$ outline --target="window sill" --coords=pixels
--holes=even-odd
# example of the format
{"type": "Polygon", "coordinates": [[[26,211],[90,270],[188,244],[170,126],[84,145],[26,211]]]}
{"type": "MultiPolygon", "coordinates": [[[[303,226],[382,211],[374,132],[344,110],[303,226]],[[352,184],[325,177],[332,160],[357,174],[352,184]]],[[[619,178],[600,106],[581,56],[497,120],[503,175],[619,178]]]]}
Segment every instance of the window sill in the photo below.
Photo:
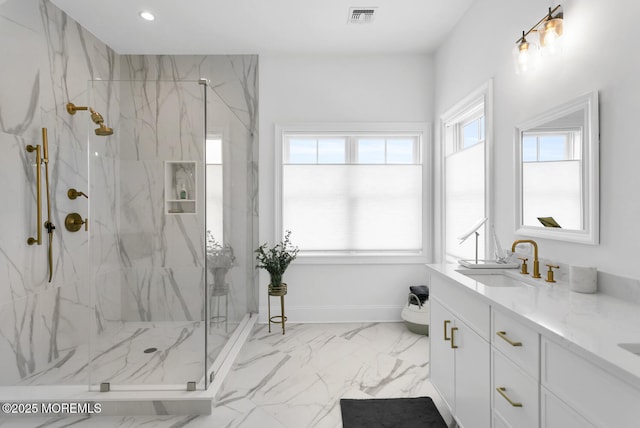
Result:
{"type": "Polygon", "coordinates": [[[408,253],[389,253],[369,254],[355,253],[351,254],[347,253],[341,254],[332,253],[318,254],[299,254],[295,261],[296,264],[305,265],[353,265],[376,264],[386,264],[390,265],[409,264],[424,264],[429,262],[427,258],[424,254],[408,253]]]}

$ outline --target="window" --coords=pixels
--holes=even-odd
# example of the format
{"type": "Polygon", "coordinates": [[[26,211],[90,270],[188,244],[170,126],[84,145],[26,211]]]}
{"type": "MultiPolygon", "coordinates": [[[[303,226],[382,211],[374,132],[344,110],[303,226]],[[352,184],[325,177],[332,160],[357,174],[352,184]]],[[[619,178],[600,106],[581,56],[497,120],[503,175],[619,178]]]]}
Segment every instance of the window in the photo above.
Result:
{"type": "Polygon", "coordinates": [[[458,124],[457,126],[462,128],[462,139],[457,144],[460,148],[465,149],[484,142],[484,133],[485,123],[483,111],[479,111],[474,114],[472,119],[463,124],[458,124]]]}
{"type": "Polygon", "coordinates": [[[282,130],[282,143],[281,230],[291,230],[302,255],[423,255],[423,173],[422,158],[423,130],[395,132],[376,131],[372,132],[308,131],[282,130]]]}
{"type": "MultiPolygon", "coordinates": [[[[488,201],[488,151],[486,147],[486,132],[485,101],[491,88],[490,83],[464,99],[442,116],[441,120],[442,128],[444,167],[443,181],[444,187],[443,208],[444,228],[443,251],[445,260],[451,262],[461,259],[475,259],[475,237],[468,238],[464,243],[460,243],[459,237],[464,234],[480,220],[489,216],[488,201]]],[[[478,244],[478,258],[485,259],[490,245],[487,238],[490,221],[479,229],[478,244]]]]}
{"type": "Polygon", "coordinates": [[[206,162],[206,227],[212,234],[218,243],[224,243],[223,230],[223,172],[222,149],[222,136],[209,136],[206,140],[205,156],[206,162]]]}
{"type": "Polygon", "coordinates": [[[524,132],[522,140],[522,158],[523,162],[545,162],[558,161],[579,160],[581,155],[581,143],[580,145],[581,129],[572,131],[554,132],[524,132]]]}

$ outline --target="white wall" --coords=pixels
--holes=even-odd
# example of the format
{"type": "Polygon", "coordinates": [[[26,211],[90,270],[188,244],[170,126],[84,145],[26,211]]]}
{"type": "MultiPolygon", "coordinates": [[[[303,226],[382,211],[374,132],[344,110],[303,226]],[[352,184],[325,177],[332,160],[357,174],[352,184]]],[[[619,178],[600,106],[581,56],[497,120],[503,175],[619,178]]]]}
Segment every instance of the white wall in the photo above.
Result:
{"type": "Polygon", "coordinates": [[[600,246],[592,246],[539,239],[540,256],[563,263],[596,266],[600,271],[639,279],[637,264],[640,230],[640,199],[637,188],[640,179],[637,165],[640,154],[637,129],[638,99],[640,92],[640,56],[637,52],[636,20],[640,13],[640,4],[635,0],[620,0],[614,3],[592,0],[570,0],[563,2],[566,41],[564,55],[547,60],[543,68],[529,75],[516,76],[512,67],[511,51],[523,29],[527,29],[545,14],[550,2],[538,0],[477,0],[436,55],[436,71],[435,110],[437,117],[458,100],[490,78],[494,79],[494,212],[497,233],[504,245],[518,238],[514,232],[513,143],[514,126],[526,119],[553,106],[593,90],[598,90],[600,97],[600,246]]]}
{"type": "MultiPolygon", "coordinates": [[[[426,55],[404,55],[400,56],[314,56],[260,57],[260,209],[260,242],[274,243],[282,239],[274,236],[274,136],[276,124],[306,122],[430,122],[433,115],[433,59],[426,55]]],[[[288,269],[283,279],[290,285],[285,303],[288,322],[379,321],[400,319],[399,313],[408,293],[408,286],[424,283],[426,275],[424,265],[308,265],[299,258],[288,269]]],[[[260,313],[262,321],[266,320],[266,301],[268,276],[261,271],[260,290],[260,313]]],[[[274,298],[272,303],[279,311],[279,305],[274,298]]],[[[291,238],[295,245],[295,230],[291,238]]]]}

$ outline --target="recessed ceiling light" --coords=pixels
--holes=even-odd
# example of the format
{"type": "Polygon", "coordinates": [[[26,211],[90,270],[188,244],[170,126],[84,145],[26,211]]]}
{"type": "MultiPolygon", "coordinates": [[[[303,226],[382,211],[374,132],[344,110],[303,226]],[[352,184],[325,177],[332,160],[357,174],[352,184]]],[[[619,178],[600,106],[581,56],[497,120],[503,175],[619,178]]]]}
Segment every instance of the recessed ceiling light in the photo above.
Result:
{"type": "Polygon", "coordinates": [[[155,20],[155,16],[150,12],[146,11],[143,11],[139,13],[139,14],[141,18],[148,21],[152,21],[155,20]]]}

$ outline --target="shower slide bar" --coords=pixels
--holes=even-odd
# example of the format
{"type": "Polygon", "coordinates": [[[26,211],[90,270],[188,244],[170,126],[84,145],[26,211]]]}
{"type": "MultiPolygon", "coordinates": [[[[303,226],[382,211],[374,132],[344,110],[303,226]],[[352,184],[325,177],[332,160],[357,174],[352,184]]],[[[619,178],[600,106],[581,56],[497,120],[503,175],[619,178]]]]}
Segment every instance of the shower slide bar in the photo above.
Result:
{"type": "Polygon", "coordinates": [[[42,188],[41,177],[41,164],[45,163],[45,172],[47,203],[47,221],[43,223],[49,235],[48,256],[48,269],[49,275],[48,282],[51,282],[53,274],[53,235],[55,227],[51,221],[51,205],[49,185],[49,172],[48,143],[47,128],[42,128],[42,147],[39,145],[33,146],[27,144],[26,151],[31,152],[36,151],[36,174],[37,208],[37,238],[29,237],[27,241],[29,245],[35,244],[42,245],[42,203],[41,192],[42,188]]]}
{"type": "Polygon", "coordinates": [[[39,145],[34,146],[30,145],[26,145],[26,150],[31,153],[31,152],[36,151],[36,180],[37,194],[36,192],[37,200],[37,233],[36,238],[30,237],[27,240],[28,245],[35,245],[33,244],[42,245],[42,215],[41,186],[41,146],[39,145]]]}

